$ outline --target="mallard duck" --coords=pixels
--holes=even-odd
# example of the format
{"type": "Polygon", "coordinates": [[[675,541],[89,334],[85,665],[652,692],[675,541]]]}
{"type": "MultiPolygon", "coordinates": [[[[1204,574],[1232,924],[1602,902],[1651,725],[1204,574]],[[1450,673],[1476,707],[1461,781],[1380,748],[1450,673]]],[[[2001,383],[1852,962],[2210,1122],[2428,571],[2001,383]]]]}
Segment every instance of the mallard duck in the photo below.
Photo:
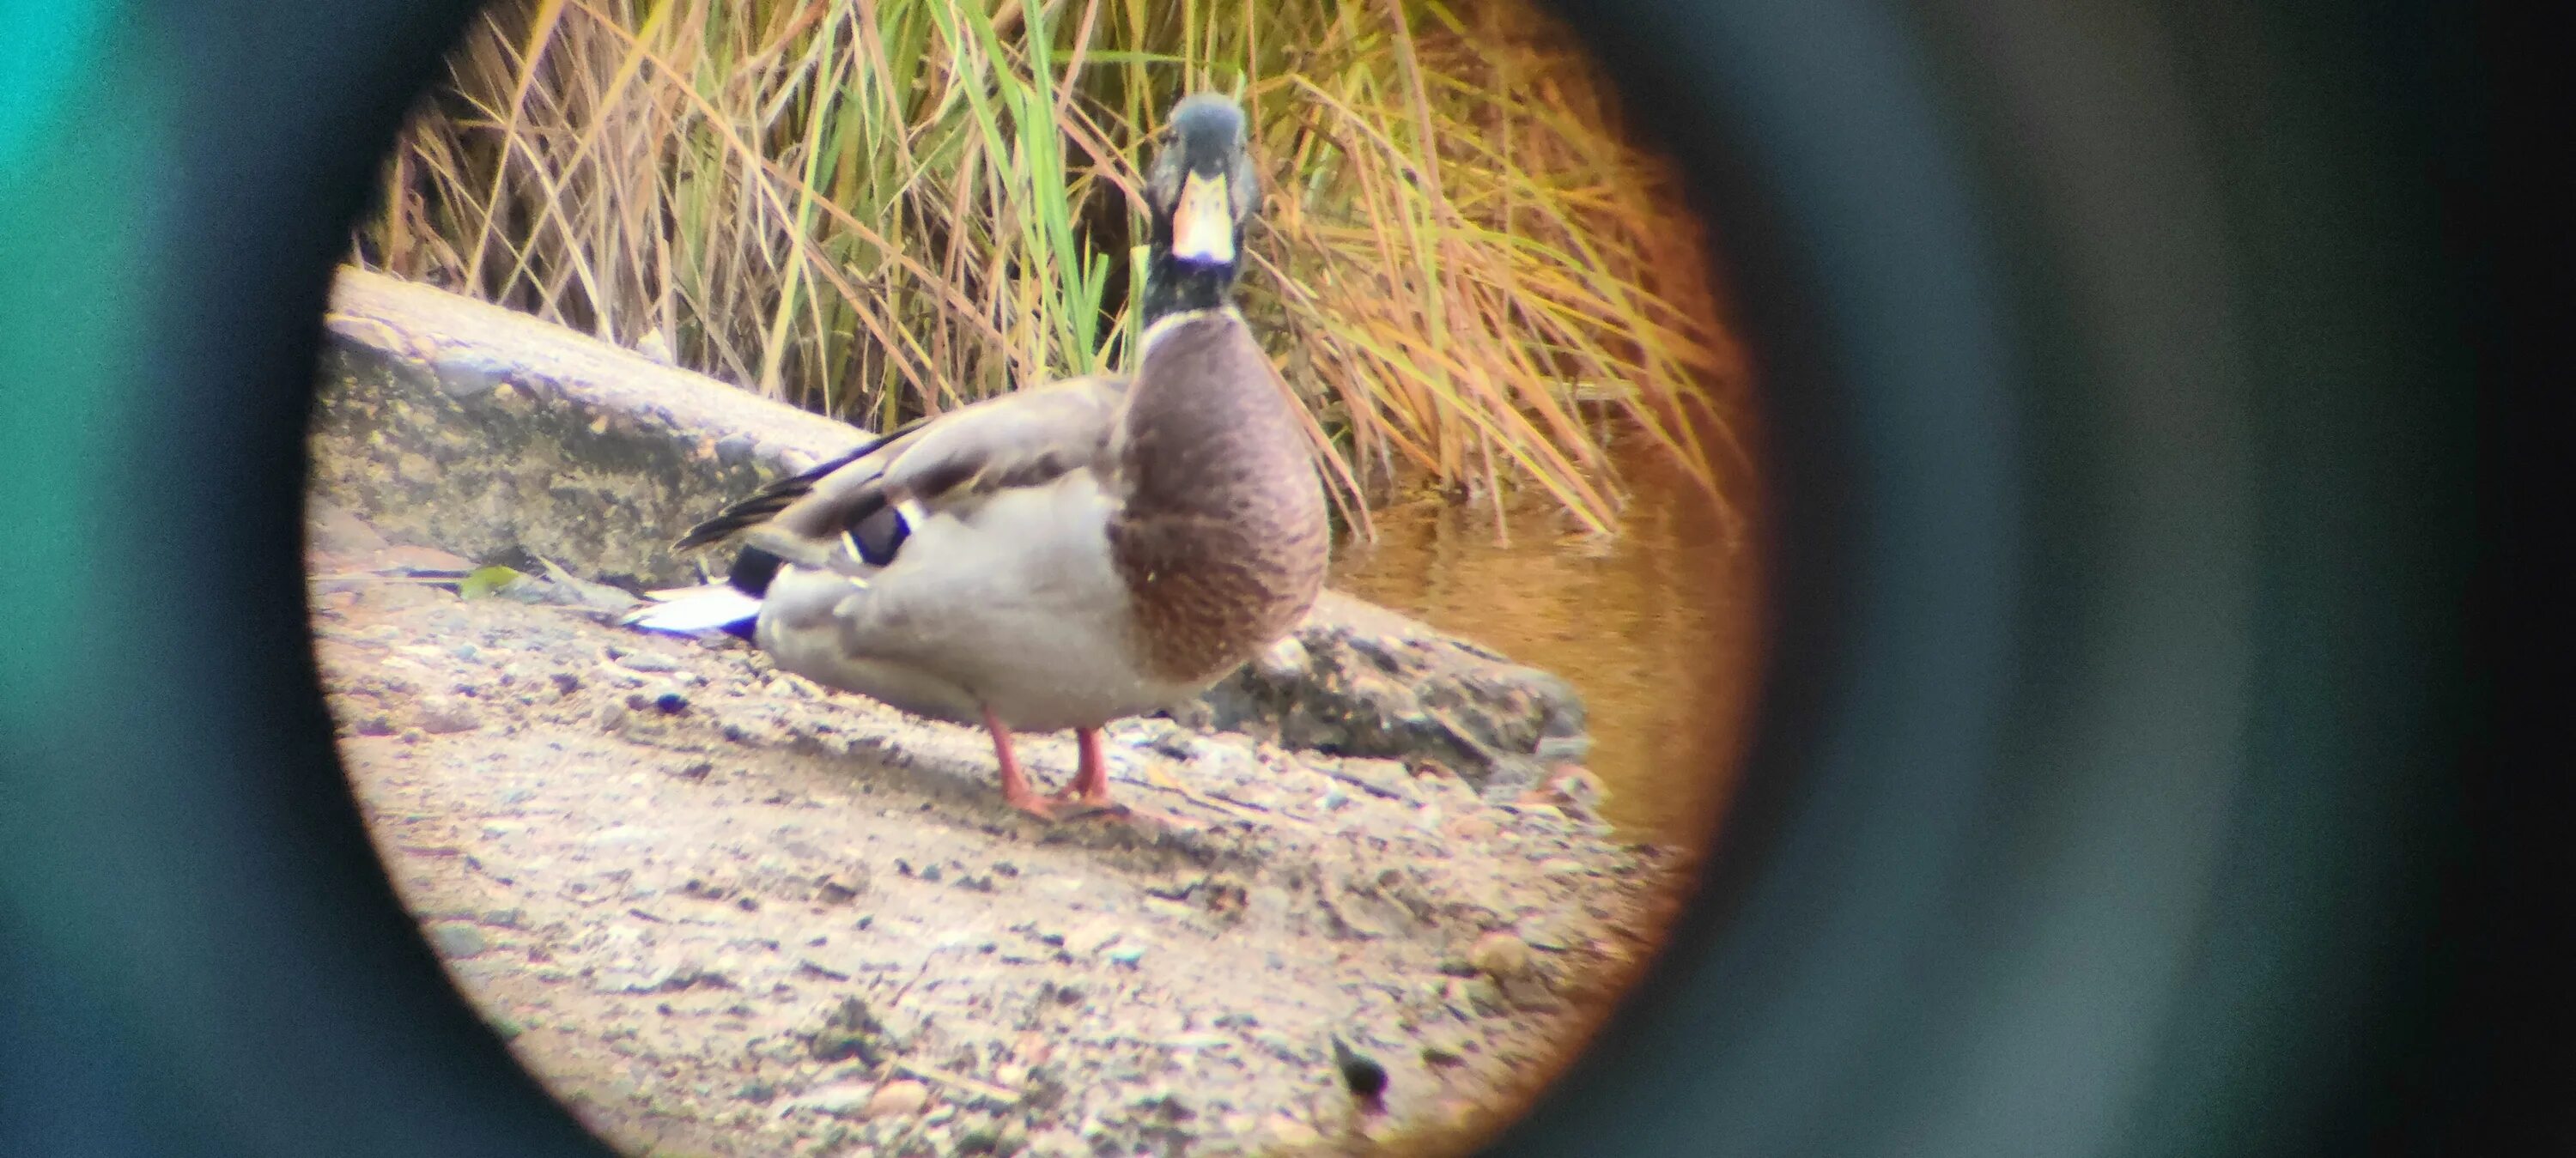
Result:
{"type": "Polygon", "coordinates": [[[1059,380],[915,422],[743,500],[687,533],[679,549],[741,543],[728,582],[691,590],[629,618],[641,628],[682,632],[733,631],[765,651],[781,669],[921,715],[989,730],[1006,803],[1044,818],[1070,803],[1085,812],[1114,811],[1099,728],[1109,721],[1177,703],[1199,693],[1292,629],[1315,602],[1326,571],[1329,538],[1325,501],[1294,403],[1231,301],[1244,230],[1260,199],[1241,110],[1225,97],[1197,95],[1175,106],[1146,185],[1151,224],[1143,338],[1130,375],[1059,380]],[[1015,757],[1010,732],[1069,730],[1078,736],[1079,769],[1063,792],[1040,797],[1015,757]]]}

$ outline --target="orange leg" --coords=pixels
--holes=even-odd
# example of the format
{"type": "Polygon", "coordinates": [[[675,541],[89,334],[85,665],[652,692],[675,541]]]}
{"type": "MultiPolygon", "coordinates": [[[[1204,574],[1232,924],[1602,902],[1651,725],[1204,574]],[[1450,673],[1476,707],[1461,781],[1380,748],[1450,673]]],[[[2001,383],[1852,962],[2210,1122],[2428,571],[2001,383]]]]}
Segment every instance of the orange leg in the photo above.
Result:
{"type": "Polygon", "coordinates": [[[1080,804],[1086,811],[1119,810],[1110,798],[1107,766],[1100,731],[1096,728],[1075,728],[1080,756],[1077,774],[1069,785],[1052,798],[1058,804],[1080,804]]]}
{"type": "Polygon", "coordinates": [[[1022,811],[1047,820],[1055,819],[1052,799],[1036,794],[1015,757],[1008,731],[990,708],[984,710],[984,721],[992,738],[999,768],[1001,793],[1006,803],[1022,811]]]}

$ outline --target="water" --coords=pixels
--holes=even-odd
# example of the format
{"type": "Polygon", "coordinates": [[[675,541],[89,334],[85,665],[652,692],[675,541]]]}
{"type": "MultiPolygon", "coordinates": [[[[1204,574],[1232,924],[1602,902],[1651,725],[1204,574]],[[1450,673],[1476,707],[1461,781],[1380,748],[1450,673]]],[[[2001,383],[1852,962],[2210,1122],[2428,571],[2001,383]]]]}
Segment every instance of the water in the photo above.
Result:
{"type": "Polygon", "coordinates": [[[1345,547],[1335,566],[1334,587],[1411,615],[1569,679],[1585,697],[1595,744],[1588,766],[1608,787],[1604,817],[1633,838],[1689,846],[1700,844],[1732,787],[1758,656],[1758,559],[1742,534],[1731,535],[1709,496],[1643,447],[1621,447],[1618,458],[1635,494],[1620,537],[1599,542],[1537,499],[1521,499],[1506,509],[1509,543],[1498,542],[1493,510],[1432,499],[1387,506],[1376,513],[1377,542],[1345,547]]]}

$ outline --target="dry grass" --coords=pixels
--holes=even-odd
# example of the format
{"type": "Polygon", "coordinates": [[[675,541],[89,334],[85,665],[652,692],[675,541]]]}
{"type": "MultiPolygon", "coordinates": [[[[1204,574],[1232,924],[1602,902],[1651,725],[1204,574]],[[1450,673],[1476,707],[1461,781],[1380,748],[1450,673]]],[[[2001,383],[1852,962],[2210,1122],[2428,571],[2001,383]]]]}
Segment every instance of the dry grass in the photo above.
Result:
{"type": "Polygon", "coordinates": [[[1345,498],[1426,479],[1468,496],[1535,484],[1594,529],[1613,529],[1623,496],[1603,446],[1613,422],[1637,423],[1704,484],[1722,456],[1742,376],[1739,355],[1718,323],[1696,223],[1666,166],[1625,137],[1611,86],[1564,32],[1520,5],[1301,0],[1287,4],[1073,0],[976,6],[949,0],[527,0],[490,10],[452,57],[451,79],[427,100],[387,165],[385,210],[356,239],[361,263],[496,301],[870,427],[952,407],[1032,380],[1117,366],[1128,333],[1142,143],[1179,92],[1205,86],[1239,94],[1254,120],[1268,194],[1245,301],[1313,415],[1345,498]]]}

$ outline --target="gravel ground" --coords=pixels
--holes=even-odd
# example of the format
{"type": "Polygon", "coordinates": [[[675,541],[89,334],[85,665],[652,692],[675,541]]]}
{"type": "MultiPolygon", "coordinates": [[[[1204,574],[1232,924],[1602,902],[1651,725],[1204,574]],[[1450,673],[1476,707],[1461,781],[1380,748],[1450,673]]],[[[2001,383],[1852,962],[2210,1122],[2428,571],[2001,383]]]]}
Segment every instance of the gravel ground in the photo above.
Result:
{"type": "MultiPolygon", "coordinates": [[[[1509,1115],[1573,1052],[1648,950],[1672,898],[1672,865],[1547,806],[1486,803],[1440,766],[1329,757],[1149,718],[1109,730],[1116,793],[1166,820],[1037,822],[999,803],[986,738],[775,672],[747,647],[639,635],[600,623],[601,609],[463,596],[421,573],[451,573],[466,561],[385,540],[343,515],[316,530],[312,567],[317,647],[352,782],[396,885],[460,985],[526,1064],[594,1127],[628,1151],[661,1154],[1191,1154],[1456,1150],[1509,1115]],[[1336,1037],[1387,1074],[1381,1103],[1355,1097],[1335,1056],[1336,1037]]],[[[1019,749],[1039,780],[1061,783],[1075,760],[1070,735],[1029,736],[1019,749]]]]}

